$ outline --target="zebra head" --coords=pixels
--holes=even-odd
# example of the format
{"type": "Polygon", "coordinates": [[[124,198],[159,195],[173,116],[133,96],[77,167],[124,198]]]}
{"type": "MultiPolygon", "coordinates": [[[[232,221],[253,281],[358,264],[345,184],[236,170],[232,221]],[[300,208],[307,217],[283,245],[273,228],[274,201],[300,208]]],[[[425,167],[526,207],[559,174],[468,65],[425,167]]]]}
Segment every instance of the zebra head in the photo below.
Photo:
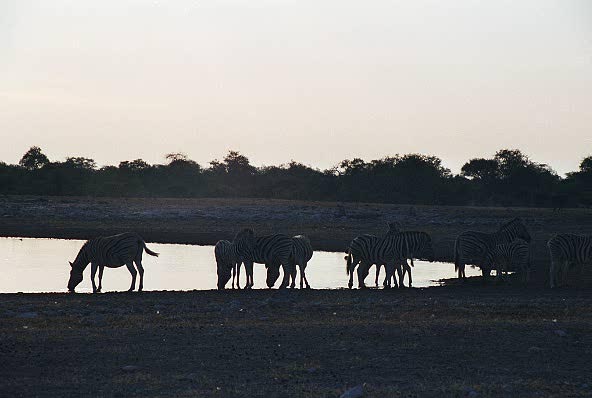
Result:
{"type": "Polygon", "coordinates": [[[232,270],[235,264],[227,264],[221,261],[217,261],[217,287],[219,290],[223,290],[230,279],[232,270]]]}
{"type": "Polygon", "coordinates": [[[71,263],[73,262],[69,262],[69,263],[71,267],[70,276],[67,287],[69,292],[73,292],[75,291],[75,287],[82,282],[83,278],[83,274],[82,269],[81,269],[74,264],[77,262],[71,263]]]}
{"type": "Polygon", "coordinates": [[[280,270],[279,265],[273,265],[265,264],[267,271],[266,283],[269,288],[273,288],[274,285],[280,275],[280,270]]]}
{"type": "Polygon", "coordinates": [[[426,234],[423,245],[422,246],[417,256],[419,259],[431,262],[435,260],[435,255],[433,247],[431,238],[430,236],[426,234]]]}

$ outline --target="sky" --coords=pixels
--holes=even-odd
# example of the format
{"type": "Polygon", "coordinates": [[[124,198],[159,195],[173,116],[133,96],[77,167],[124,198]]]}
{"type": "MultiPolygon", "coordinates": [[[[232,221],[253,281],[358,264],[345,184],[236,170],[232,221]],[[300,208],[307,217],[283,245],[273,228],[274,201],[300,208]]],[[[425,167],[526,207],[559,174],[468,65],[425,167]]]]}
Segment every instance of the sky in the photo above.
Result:
{"type": "Polygon", "coordinates": [[[548,163],[560,174],[577,169],[582,158],[592,154],[592,2],[587,0],[456,1],[246,0],[149,1],[131,0],[0,0],[0,161],[15,164],[30,146],[39,145],[51,160],[62,160],[67,156],[91,156],[100,166],[140,158],[152,163],[165,163],[164,154],[180,151],[204,165],[233,148],[248,156],[255,165],[283,164],[293,160],[324,169],[348,158],[374,159],[399,153],[435,154],[455,173],[471,157],[491,157],[500,148],[519,148],[537,162],[548,163]]]}

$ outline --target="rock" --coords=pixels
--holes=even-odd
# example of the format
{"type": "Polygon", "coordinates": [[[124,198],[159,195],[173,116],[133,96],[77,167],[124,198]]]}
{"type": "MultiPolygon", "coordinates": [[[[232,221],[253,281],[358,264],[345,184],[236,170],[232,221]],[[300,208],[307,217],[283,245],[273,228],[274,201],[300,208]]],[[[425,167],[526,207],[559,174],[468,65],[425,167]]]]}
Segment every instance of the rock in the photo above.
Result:
{"type": "Polygon", "coordinates": [[[466,387],[462,390],[464,391],[464,395],[465,397],[474,398],[479,396],[479,393],[471,387],[466,387]]]}
{"type": "Polygon", "coordinates": [[[133,372],[140,370],[140,367],[135,365],[126,365],[121,368],[122,371],[130,373],[133,372]]]}
{"type": "Polygon", "coordinates": [[[559,330],[554,330],[554,334],[560,337],[567,337],[568,334],[563,330],[561,330],[557,329],[559,330]]]}
{"type": "Polygon", "coordinates": [[[532,346],[528,348],[528,351],[531,352],[539,352],[543,351],[542,348],[534,346],[532,346]]]}
{"type": "Polygon", "coordinates": [[[341,395],[340,398],[358,398],[363,396],[364,394],[364,390],[363,385],[358,385],[348,390],[341,395]]]}
{"type": "Polygon", "coordinates": [[[23,312],[16,315],[17,318],[21,318],[30,319],[35,318],[39,315],[38,314],[37,312],[23,312]]]}

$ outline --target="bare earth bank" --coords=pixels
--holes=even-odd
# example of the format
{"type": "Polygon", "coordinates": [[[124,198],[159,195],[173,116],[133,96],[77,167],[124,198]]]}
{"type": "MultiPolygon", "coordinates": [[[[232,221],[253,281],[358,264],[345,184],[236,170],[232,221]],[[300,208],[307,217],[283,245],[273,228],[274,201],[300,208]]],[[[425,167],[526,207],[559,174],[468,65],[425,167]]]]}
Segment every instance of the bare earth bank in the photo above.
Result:
{"type": "Polygon", "coordinates": [[[0,295],[0,396],[33,396],[160,397],[164,396],[261,397],[337,397],[349,388],[362,384],[368,397],[434,396],[495,397],[591,396],[592,390],[590,363],[592,352],[592,300],[589,290],[554,290],[527,289],[508,286],[469,285],[423,289],[347,291],[215,291],[87,294],[20,294],[0,295]]]}

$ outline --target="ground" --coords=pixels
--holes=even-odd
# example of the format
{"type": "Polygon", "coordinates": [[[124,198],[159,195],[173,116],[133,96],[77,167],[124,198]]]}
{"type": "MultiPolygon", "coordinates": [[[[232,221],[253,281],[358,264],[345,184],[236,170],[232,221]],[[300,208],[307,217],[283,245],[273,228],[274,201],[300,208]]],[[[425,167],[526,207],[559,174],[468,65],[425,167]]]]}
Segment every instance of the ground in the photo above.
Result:
{"type": "Polygon", "coordinates": [[[337,397],[352,386],[363,385],[367,397],[447,396],[466,397],[503,397],[592,396],[592,374],[589,367],[592,354],[592,299],[589,290],[567,289],[531,289],[510,285],[481,285],[478,281],[466,284],[424,289],[360,290],[290,290],[162,292],[90,294],[0,294],[0,396],[54,397],[59,396],[129,397],[200,396],[209,397],[337,397]]]}
{"type": "Polygon", "coordinates": [[[565,209],[555,213],[550,209],[391,205],[383,204],[318,202],[254,199],[220,199],[108,198],[45,197],[2,196],[0,200],[0,236],[47,237],[84,239],[127,231],[137,231],[148,241],[167,243],[213,244],[220,239],[231,239],[240,228],[252,227],[258,235],[272,233],[307,234],[316,250],[343,251],[354,237],[364,233],[383,235],[387,229],[386,222],[398,221],[402,229],[426,231],[432,235],[437,260],[452,261],[454,241],[459,233],[466,230],[493,232],[503,223],[515,217],[521,217],[533,236],[532,252],[534,268],[533,281],[541,285],[546,282],[549,259],[546,243],[554,234],[568,232],[592,235],[592,209],[565,209]]]}

